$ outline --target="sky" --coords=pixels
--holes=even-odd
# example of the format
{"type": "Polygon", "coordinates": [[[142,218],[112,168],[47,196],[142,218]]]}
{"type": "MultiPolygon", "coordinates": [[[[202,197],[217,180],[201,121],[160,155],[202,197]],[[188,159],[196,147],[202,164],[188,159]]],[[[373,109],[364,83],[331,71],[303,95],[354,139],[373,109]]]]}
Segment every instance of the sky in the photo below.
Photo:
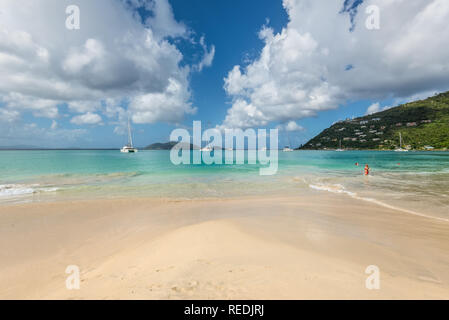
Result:
{"type": "Polygon", "coordinates": [[[445,0],[238,0],[223,1],[213,0],[38,0],[18,3],[14,0],[0,0],[0,146],[16,146],[21,145],[58,148],[120,148],[126,141],[127,118],[131,119],[135,144],[140,147],[156,142],[167,142],[171,131],[176,128],[191,128],[193,120],[201,120],[204,128],[280,128],[280,146],[287,144],[287,136],[295,147],[306,142],[336,121],[376,112],[405,102],[424,98],[449,89],[449,47],[444,39],[449,39],[449,2],[445,0]],[[79,29],[76,24],[77,10],[73,11],[73,4],[79,9],[79,29]]]}

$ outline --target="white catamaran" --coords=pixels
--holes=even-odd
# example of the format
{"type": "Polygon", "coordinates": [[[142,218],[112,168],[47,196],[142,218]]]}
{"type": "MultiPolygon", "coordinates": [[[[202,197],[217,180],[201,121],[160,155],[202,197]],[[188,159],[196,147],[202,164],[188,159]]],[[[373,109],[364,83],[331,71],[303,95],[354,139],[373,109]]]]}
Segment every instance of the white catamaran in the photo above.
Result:
{"type": "Polygon", "coordinates": [[[137,153],[139,149],[135,148],[134,149],[133,143],[131,129],[130,121],[128,118],[128,144],[121,149],[120,151],[123,153],[137,153]]]}
{"type": "Polygon", "coordinates": [[[395,150],[395,152],[408,152],[409,150],[402,148],[403,141],[402,140],[402,135],[403,134],[399,133],[400,139],[400,147],[395,150]]]}

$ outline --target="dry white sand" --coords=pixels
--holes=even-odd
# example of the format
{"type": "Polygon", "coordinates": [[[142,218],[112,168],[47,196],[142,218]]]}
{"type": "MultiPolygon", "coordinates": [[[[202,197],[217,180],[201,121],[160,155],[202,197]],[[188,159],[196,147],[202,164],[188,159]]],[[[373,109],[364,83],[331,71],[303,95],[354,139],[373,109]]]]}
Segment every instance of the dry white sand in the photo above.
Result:
{"type": "Polygon", "coordinates": [[[317,192],[310,195],[292,198],[266,197],[228,200],[174,201],[158,199],[129,199],[0,206],[0,299],[7,299],[449,299],[449,223],[412,215],[342,196],[317,192]],[[80,290],[66,290],[67,265],[78,265],[81,272],[80,290]],[[370,264],[380,267],[380,290],[367,290],[365,270],[370,264]]]}

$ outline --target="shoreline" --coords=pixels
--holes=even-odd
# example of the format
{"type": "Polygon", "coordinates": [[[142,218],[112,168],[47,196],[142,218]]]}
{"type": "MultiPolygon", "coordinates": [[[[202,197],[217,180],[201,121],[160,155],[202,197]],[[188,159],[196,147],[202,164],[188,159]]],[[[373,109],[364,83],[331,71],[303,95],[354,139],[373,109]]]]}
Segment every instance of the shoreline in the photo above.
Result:
{"type": "Polygon", "coordinates": [[[338,195],[323,193],[313,193],[294,197],[247,197],[240,199],[181,200],[132,198],[27,204],[0,206],[0,262],[0,298],[6,299],[303,299],[449,299],[449,276],[446,271],[449,264],[449,223],[406,214],[387,208],[338,195]],[[79,265],[81,274],[81,289],[69,291],[65,287],[67,265],[79,265]],[[381,290],[367,290],[365,269],[371,265],[378,265],[381,273],[381,290]]]}
{"type": "MultiPolygon", "coordinates": [[[[60,204],[65,203],[83,203],[87,204],[102,201],[153,201],[167,203],[172,203],[185,202],[189,203],[200,202],[241,201],[254,201],[261,198],[265,199],[294,198],[297,196],[293,191],[289,194],[271,193],[269,194],[265,193],[237,196],[230,195],[226,196],[185,197],[163,197],[152,195],[130,195],[118,196],[114,195],[109,197],[96,195],[86,199],[85,195],[71,196],[65,196],[42,193],[38,195],[39,200],[32,199],[32,200],[24,198],[23,202],[17,201],[21,197],[2,199],[6,201],[0,201],[0,208],[23,206],[60,204]]],[[[333,196],[350,201],[361,201],[375,206],[379,206],[402,214],[411,215],[428,219],[449,223],[449,218],[445,218],[438,215],[432,215],[427,212],[419,212],[388,203],[378,199],[359,196],[348,191],[330,191],[326,188],[314,185],[309,185],[308,188],[299,190],[303,193],[299,197],[333,196]]]]}

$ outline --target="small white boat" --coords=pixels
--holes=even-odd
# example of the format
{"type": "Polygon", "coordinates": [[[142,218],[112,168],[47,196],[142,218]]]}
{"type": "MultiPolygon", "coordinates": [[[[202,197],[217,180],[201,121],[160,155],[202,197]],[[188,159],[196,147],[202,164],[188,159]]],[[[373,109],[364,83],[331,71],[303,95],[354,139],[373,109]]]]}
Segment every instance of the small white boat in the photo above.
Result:
{"type": "Polygon", "coordinates": [[[294,150],[290,148],[290,145],[292,145],[289,134],[288,135],[288,131],[286,131],[289,145],[284,148],[283,151],[284,152],[293,152],[294,150]]]}
{"type": "Polygon", "coordinates": [[[402,135],[403,134],[399,133],[400,137],[400,147],[396,149],[395,148],[395,152],[408,152],[409,150],[402,148],[402,143],[403,143],[402,139],[402,135]]]}
{"type": "Polygon", "coordinates": [[[346,150],[342,149],[341,139],[339,143],[339,148],[334,151],[339,152],[343,152],[346,150]]]}
{"type": "Polygon", "coordinates": [[[215,149],[211,146],[209,145],[205,147],[200,150],[202,152],[211,152],[215,149]]]}
{"type": "Polygon", "coordinates": [[[128,118],[128,144],[121,149],[120,152],[125,153],[137,153],[138,151],[138,149],[133,147],[133,142],[132,138],[130,122],[128,118]]]}

